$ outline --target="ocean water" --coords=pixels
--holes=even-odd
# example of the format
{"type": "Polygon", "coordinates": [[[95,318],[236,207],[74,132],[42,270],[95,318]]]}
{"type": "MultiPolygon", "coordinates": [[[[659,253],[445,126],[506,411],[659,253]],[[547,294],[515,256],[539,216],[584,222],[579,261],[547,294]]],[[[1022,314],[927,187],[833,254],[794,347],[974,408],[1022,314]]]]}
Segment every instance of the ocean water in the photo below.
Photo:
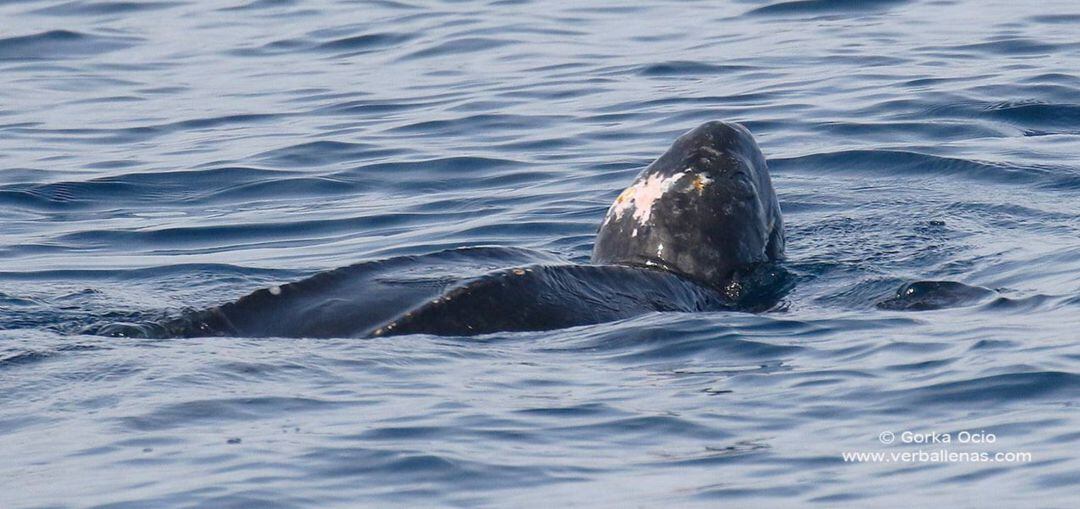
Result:
{"type": "Polygon", "coordinates": [[[273,507],[436,506],[767,507],[1075,507],[1080,485],[1080,9],[1076,2],[743,0],[727,2],[345,1],[256,0],[131,2],[6,0],[0,11],[0,507],[273,507]],[[109,338],[83,334],[104,322],[170,316],[351,263],[476,246],[502,246],[587,263],[597,225],[614,196],[679,134],[712,118],[742,122],[753,131],[767,157],[787,225],[788,261],[797,283],[778,308],[765,313],[656,313],[617,322],[561,330],[461,338],[414,335],[380,339],[109,338]],[[875,306],[914,281],[955,281],[996,290],[993,298],[935,311],[894,311],[875,306]],[[848,453],[884,453],[854,462],[848,453]]]}

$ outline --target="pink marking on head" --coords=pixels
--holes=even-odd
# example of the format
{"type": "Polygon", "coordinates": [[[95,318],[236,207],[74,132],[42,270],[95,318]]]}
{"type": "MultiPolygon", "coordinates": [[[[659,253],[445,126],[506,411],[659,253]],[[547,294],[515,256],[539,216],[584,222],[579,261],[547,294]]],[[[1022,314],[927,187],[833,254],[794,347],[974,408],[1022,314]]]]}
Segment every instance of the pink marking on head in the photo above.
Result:
{"type": "Polygon", "coordinates": [[[688,173],[683,171],[664,178],[659,175],[651,175],[645,179],[639,180],[622,192],[609,209],[608,216],[614,215],[615,219],[619,219],[630,208],[634,208],[633,215],[634,219],[643,225],[647,224],[651,218],[651,211],[656,201],[665,193],[670,190],[675,183],[688,173]]]}

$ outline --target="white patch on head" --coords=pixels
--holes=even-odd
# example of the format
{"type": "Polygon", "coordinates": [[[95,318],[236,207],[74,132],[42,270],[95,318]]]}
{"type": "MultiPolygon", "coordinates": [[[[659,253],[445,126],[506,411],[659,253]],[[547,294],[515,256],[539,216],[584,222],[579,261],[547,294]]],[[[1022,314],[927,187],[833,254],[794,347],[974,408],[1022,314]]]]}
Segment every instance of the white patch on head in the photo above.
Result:
{"type": "Polygon", "coordinates": [[[608,212],[608,221],[613,217],[619,220],[628,209],[633,208],[633,217],[640,225],[646,225],[650,219],[652,209],[656,201],[673,187],[676,182],[688,173],[688,169],[663,178],[659,175],[651,175],[647,178],[639,180],[622,192],[610,208],[608,212]]]}
{"type": "Polygon", "coordinates": [[[638,233],[638,229],[637,228],[633,228],[635,229],[632,232],[632,237],[636,237],[638,233]]]}
{"type": "Polygon", "coordinates": [[[281,294],[282,293],[282,289],[278,286],[273,286],[268,289],[268,290],[271,295],[277,296],[281,294]]]}
{"type": "Polygon", "coordinates": [[[661,257],[663,252],[664,247],[662,243],[660,243],[659,245],[658,243],[657,256],[660,257],[661,257]]]}

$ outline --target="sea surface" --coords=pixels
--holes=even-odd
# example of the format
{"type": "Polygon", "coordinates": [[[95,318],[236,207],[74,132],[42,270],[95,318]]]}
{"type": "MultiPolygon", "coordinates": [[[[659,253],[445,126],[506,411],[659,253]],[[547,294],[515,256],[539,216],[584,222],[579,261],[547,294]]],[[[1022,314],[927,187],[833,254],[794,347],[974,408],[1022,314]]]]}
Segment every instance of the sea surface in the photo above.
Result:
{"type": "Polygon", "coordinates": [[[1080,8],[1075,1],[768,0],[635,2],[194,0],[142,2],[0,0],[0,508],[479,506],[524,507],[1076,507],[1080,489],[1080,8]],[[460,338],[416,335],[380,339],[131,339],[85,334],[105,323],[172,316],[347,264],[480,246],[500,246],[587,264],[597,226],[612,199],[681,133],[711,119],[739,121],[752,130],[766,155],[785,217],[794,289],[770,312],[661,313],[573,329],[460,338]],[[953,281],[997,291],[979,302],[932,311],[891,311],[875,305],[914,281],[953,281]],[[849,461],[851,452],[884,453],[880,461],[849,461]]]}

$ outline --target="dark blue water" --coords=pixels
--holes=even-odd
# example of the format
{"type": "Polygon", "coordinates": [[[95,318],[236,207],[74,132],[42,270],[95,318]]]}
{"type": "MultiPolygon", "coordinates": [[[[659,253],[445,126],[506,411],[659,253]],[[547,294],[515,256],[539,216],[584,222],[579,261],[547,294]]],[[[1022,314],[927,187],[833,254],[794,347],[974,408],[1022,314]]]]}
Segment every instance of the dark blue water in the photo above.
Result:
{"type": "Polygon", "coordinates": [[[1080,491],[1080,10],[1072,1],[774,1],[613,3],[346,1],[117,2],[0,1],[0,507],[148,507],[557,506],[982,506],[1071,507],[1080,491]],[[778,310],[767,313],[663,313],[567,330],[461,338],[137,340],[80,335],[88,326],[136,317],[165,317],[350,263],[471,246],[506,246],[587,262],[597,224],[617,193],[679,134],[710,118],[742,122],[754,132],[768,159],[787,225],[789,268],[799,280],[778,310]],[[957,281],[998,291],[977,304],[921,313],[876,308],[906,282],[957,281]],[[1025,461],[844,461],[844,452],[929,453],[1028,453],[1025,461]],[[950,434],[953,443],[903,443],[902,432],[950,434]],[[958,443],[961,431],[994,435],[994,443],[958,443]]]}

